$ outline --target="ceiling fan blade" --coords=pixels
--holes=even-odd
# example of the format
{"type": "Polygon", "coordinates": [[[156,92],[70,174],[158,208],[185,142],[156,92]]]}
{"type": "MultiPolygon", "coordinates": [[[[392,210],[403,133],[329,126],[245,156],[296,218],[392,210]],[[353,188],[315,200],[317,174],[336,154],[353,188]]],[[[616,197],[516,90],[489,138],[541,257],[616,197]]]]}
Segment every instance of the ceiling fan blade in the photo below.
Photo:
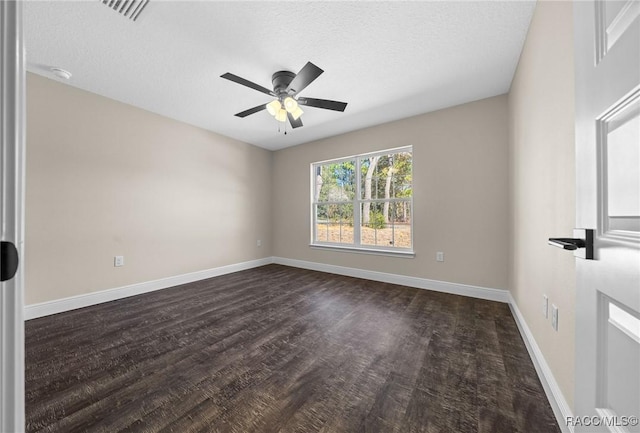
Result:
{"type": "Polygon", "coordinates": [[[293,94],[297,94],[305,88],[312,82],[321,75],[324,71],[312,63],[308,61],[307,63],[294,78],[289,85],[286,90],[288,92],[292,92],[293,94]]]}
{"type": "Polygon", "coordinates": [[[257,106],[241,112],[235,114],[235,116],[243,118],[250,115],[266,109],[266,104],[262,104],[262,105],[257,106]]]}
{"type": "Polygon", "coordinates": [[[326,109],[343,112],[348,104],[344,102],[342,102],[322,99],[298,97],[298,103],[302,105],[319,108],[326,109]]]}
{"type": "Polygon", "coordinates": [[[273,91],[266,88],[250,81],[236,75],[230,73],[226,73],[220,76],[223,78],[237,83],[259,91],[272,96],[277,96],[273,91]]]}
{"type": "Polygon", "coordinates": [[[300,117],[296,120],[297,119],[294,119],[291,113],[287,113],[288,119],[293,129],[294,128],[302,127],[303,125],[302,121],[300,117]]]}

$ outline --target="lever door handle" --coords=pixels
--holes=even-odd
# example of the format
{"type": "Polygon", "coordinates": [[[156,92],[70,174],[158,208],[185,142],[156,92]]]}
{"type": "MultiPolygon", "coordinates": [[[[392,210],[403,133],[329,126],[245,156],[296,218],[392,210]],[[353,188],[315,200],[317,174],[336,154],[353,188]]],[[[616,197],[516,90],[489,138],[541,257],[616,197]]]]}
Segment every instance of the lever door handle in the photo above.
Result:
{"type": "Polygon", "coordinates": [[[594,259],[594,229],[574,229],[574,238],[548,238],[548,244],[566,250],[574,251],[574,256],[586,259],[594,259]]]}
{"type": "Polygon", "coordinates": [[[548,243],[550,245],[565,249],[566,250],[576,250],[579,248],[585,248],[585,243],[584,239],[570,238],[549,238],[548,243]]]}
{"type": "Polygon", "coordinates": [[[10,242],[3,241],[1,242],[0,257],[0,281],[6,281],[12,279],[15,275],[17,271],[19,262],[18,252],[14,244],[10,242]]]}

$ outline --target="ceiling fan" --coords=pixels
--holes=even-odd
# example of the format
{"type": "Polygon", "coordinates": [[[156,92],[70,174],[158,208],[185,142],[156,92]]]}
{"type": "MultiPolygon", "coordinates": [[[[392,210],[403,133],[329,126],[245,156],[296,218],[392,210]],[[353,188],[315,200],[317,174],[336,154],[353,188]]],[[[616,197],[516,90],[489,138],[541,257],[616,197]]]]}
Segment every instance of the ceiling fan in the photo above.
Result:
{"type": "Polygon", "coordinates": [[[273,91],[231,73],[225,73],[220,77],[257,90],[274,97],[273,101],[240,112],[234,115],[242,118],[266,109],[277,121],[284,122],[288,119],[293,129],[303,126],[300,116],[304,113],[299,105],[343,112],[348,104],[344,102],[313,98],[297,97],[299,93],[321,75],[324,71],[312,63],[308,62],[297,74],[289,71],[277,71],[272,76],[273,91]]]}

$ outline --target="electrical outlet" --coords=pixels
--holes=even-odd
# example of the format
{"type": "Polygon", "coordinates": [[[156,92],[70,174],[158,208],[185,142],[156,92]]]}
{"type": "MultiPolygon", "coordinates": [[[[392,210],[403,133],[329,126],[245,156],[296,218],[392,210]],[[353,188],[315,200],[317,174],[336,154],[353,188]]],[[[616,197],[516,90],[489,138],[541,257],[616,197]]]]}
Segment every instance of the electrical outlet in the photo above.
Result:
{"type": "Polygon", "coordinates": [[[552,326],[555,331],[558,331],[558,308],[556,305],[552,304],[552,326]]]}
{"type": "Polygon", "coordinates": [[[124,256],[115,256],[114,259],[114,267],[119,267],[124,266],[124,256]]]}
{"type": "Polygon", "coordinates": [[[440,262],[444,262],[444,252],[437,252],[436,255],[436,261],[440,262]]]}
{"type": "Polygon", "coordinates": [[[543,294],[542,313],[545,318],[548,318],[548,299],[547,295],[543,294]]]}
{"type": "Polygon", "coordinates": [[[262,242],[259,238],[257,241],[257,247],[261,247],[262,246],[262,242]]]}

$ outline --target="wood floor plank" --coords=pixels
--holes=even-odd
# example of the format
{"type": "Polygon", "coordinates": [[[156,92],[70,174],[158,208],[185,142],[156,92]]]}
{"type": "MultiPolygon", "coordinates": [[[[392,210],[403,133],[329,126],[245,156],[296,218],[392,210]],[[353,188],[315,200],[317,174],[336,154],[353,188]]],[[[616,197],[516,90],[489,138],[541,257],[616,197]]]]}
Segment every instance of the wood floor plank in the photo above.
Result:
{"type": "Polygon", "coordinates": [[[476,361],[478,366],[478,403],[479,433],[506,433],[518,431],[514,418],[513,407],[513,394],[510,381],[503,362],[494,320],[477,320],[477,357],[476,361]]]}
{"type": "Polygon", "coordinates": [[[26,398],[27,432],[73,432],[286,433],[418,432],[443,433],[560,432],[507,305],[492,302],[277,265],[270,265],[26,322],[26,398]]]}

